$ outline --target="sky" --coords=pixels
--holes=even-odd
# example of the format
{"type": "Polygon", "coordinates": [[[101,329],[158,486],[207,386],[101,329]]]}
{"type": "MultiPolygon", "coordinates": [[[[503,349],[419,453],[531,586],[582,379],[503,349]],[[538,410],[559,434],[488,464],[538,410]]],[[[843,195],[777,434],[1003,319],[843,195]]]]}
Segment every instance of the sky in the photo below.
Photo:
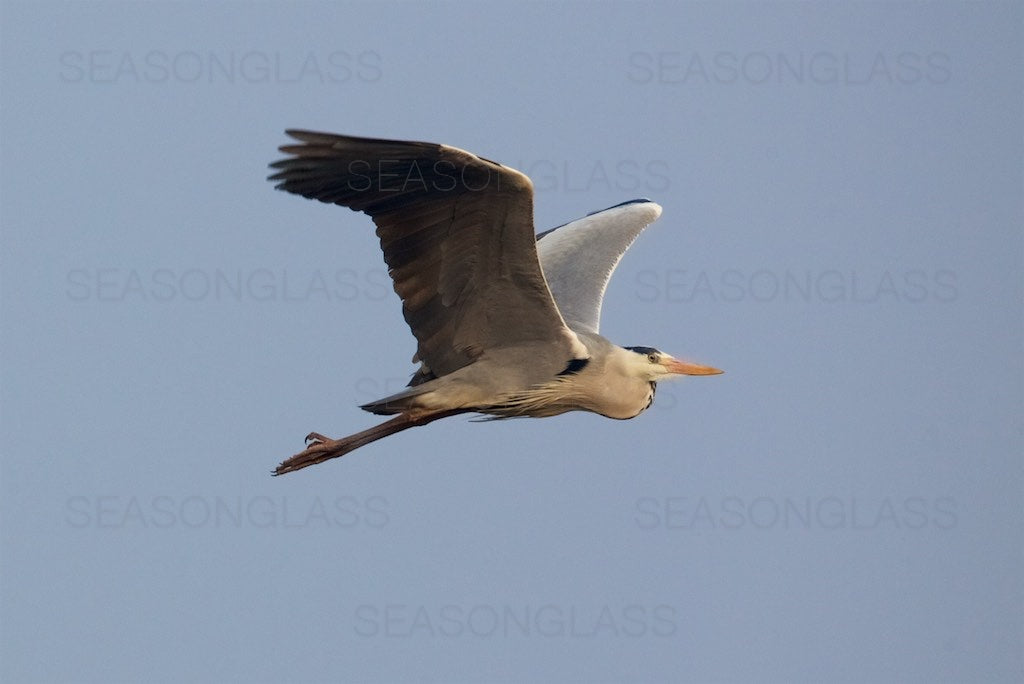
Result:
{"type": "Polygon", "coordinates": [[[1004,682],[1024,680],[1024,267],[1023,9],[1016,3],[173,3],[3,2],[0,18],[0,431],[0,680],[12,682],[1004,682]],[[379,421],[356,407],[404,385],[414,349],[367,216],[275,191],[265,178],[288,128],[448,143],[515,167],[533,177],[538,231],[633,198],[648,197],[665,210],[622,260],[606,295],[601,332],[620,345],[643,345],[726,370],[724,375],[660,384],[653,408],[630,422],[585,415],[477,423],[460,416],[395,435],[337,460],[276,479],[269,472],[313,430],[338,438],[379,421]]]}

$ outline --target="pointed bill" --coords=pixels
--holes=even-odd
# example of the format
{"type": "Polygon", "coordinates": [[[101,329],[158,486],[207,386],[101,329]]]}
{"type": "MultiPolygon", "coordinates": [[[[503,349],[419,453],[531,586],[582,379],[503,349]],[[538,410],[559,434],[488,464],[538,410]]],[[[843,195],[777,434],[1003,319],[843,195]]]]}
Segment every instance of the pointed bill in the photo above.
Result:
{"type": "Polygon", "coordinates": [[[710,375],[723,374],[722,370],[713,367],[696,364],[679,360],[674,358],[664,363],[667,370],[672,373],[687,375],[710,375]]]}

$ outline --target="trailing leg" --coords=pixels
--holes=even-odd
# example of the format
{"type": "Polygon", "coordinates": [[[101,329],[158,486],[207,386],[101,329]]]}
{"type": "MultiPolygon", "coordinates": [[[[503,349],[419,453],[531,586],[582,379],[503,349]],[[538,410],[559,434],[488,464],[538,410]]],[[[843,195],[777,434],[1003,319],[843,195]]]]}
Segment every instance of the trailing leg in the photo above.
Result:
{"type": "Polygon", "coordinates": [[[436,420],[461,413],[466,413],[467,409],[454,409],[422,413],[403,413],[390,420],[362,431],[337,440],[331,439],[314,432],[309,434],[306,439],[308,445],[306,449],[281,463],[274,471],[275,476],[284,474],[342,456],[362,446],[409,428],[427,424],[436,420]]]}

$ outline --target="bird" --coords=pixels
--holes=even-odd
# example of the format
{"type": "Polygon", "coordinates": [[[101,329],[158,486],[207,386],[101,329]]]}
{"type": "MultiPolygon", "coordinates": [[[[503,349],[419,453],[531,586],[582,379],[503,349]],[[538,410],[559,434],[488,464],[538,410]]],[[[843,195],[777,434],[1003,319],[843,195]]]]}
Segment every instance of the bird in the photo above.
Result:
{"type": "Polygon", "coordinates": [[[650,346],[618,347],[599,333],[602,300],[608,283],[623,254],[643,230],[660,216],[663,208],[648,199],[633,199],[536,235],[533,218],[534,192],[530,177],[512,168],[446,144],[359,137],[292,129],[285,131],[295,142],[278,147],[287,157],[270,164],[276,189],[367,214],[371,218],[406,321],[417,343],[412,362],[418,365],[405,389],[359,407],[391,419],[338,440],[313,432],[306,437],[304,450],[281,462],[272,473],[277,476],[333,459],[397,432],[459,414],[475,413],[485,420],[518,417],[549,417],[572,411],[588,411],[615,419],[632,419],[651,406],[659,380],[719,374],[722,370],[681,360],[650,346]]]}

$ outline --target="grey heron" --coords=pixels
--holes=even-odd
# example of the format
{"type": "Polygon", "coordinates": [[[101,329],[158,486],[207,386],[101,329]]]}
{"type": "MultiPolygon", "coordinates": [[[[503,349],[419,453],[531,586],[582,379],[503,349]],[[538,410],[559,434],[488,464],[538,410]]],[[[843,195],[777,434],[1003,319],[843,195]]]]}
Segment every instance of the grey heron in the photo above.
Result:
{"type": "Polygon", "coordinates": [[[527,175],[461,149],[440,144],[355,137],[288,129],[287,134],[300,142],[279,147],[288,157],[270,164],[277,189],[361,211],[372,218],[405,319],[418,343],[412,362],[420,364],[405,390],[360,406],[371,413],[396,417],[337,441],[311,432],[305,450],[282,462],[273,473],[279,475],[342,456],[377,439],[449,416],[471,412],[497,418],[522,416],[547,417],[578,409],[617,419],[632,419],[651,405],[658,381],[685,375],[713,375],[721,370],[680,360],[649,346],[619,347],[599,334],[601,304],[608,281],[622,256],[642,230],[659,217],[662,207],[648,200],[632,200],[537,235],[533,223],[533,186],[527,175]]]}

